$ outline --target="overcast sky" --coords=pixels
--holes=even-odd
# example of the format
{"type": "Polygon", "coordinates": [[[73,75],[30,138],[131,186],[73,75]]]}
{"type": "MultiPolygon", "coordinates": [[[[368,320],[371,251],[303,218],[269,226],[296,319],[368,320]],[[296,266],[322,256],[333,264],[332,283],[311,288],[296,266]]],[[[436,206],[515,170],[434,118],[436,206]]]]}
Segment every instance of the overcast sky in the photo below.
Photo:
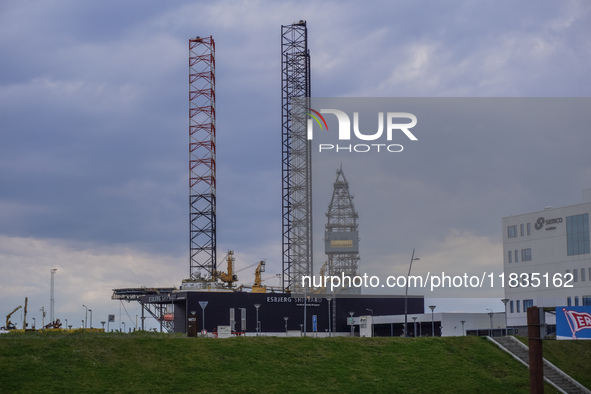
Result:
{"type": "MultiPolygon", "coordinates": [[[[5,315],[29,297],[30,316],[40,321],[40,307],[49,308],[50,268],[56,268],[56,317],[78,326],[84,318],[82,303],[93,309],[95,326],[110,313],[119,314],[119,304],[109,298],[114,287],[176,286],[189,274],[188,233],[188,43],[190,37],[212,35],[216,41],[218,256],[234,249],[239,269],[266,258],[269,277],[281,270],[281,124],[280,25],[306,19],[311,56],[313,97],[588,97],[591,89],[588,66],[591,62],[591,6],[583,1],[504,1],[397,1],[324,1],[225,1],[207,2],[175,1],[81,2],[72,0],[3,2],[0,6],[0,252],[0,315],[5,315]]],[[[380,168],[377,192],[391,192],[391,206],[374,206],[360,178],[368,175],[343,162],[360,216],[362,270],[383,272],[386,264],[404,270],[415,247],[423,265],[472,260],[488,266],[502,263],[501,217],[580,202],[582,189],[591,188],[591,164],[588,158],[589,134],[586,129],[566,127],[542,134],[539,127],[523,127],[494,142],[484,132],[467,135],[455,149],[434,149],[426,133],[403,154],[414,160],[380,168]],[[376,244],[364,256],[365,235],[385,208],[401,212],[401,217],[382,228],[396,239],[390,245],[376,244]],[[444,210],[455,218],[434,222],[433,214],[444,210]]],[[[319,198],[319,224],[328,205],[337,158],[319,198]]],[[[239,273],[242,282],[251,282],[252,269],[239,273]]],[[[128,303],[129,314],[133,321],[140,308],[128,303]]],[[[447,131],[443,127],[437,141],[445,141],[447,131]]],[[[498,300],[487,307],[502,310],[498,300]]],[[[366,161],[365,165],[377,167],[379,162],[366,161]]]]}

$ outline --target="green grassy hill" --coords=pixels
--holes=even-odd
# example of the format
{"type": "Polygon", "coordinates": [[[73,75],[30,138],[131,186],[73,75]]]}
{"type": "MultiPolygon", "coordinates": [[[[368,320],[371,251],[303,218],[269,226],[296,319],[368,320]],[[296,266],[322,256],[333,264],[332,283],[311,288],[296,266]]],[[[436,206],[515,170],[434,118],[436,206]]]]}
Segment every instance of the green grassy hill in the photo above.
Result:
{"type": "MultiPolygon", "coordinates": [[[[587,340],[545,340],[543,343],[543,357],[565,372],[580,383],[591,389],[591,341],[587,340]]],[[[516,337],[525,344],[528,345],[528,340],[524,337],[516,337]]]]}
{"type": "Polygon", "coordinates": [[[528,370],[485,339],[476,337],[444,338],[255,338],[207,339],[145,333],[131,334],[78,333],[70,334],[28,334],[7,334],[0,336],[0,393],[23,392],[225,392],[265,393],[270,392],[339,392],[441,392],[528,393],[528,370]]]}

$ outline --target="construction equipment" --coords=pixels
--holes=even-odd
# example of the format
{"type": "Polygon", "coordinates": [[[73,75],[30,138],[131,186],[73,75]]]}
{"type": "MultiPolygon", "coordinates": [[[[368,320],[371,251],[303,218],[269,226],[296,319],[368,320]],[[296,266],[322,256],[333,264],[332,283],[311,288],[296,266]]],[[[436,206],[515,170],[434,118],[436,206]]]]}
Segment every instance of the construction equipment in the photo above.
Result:
{"type": "Polygon", "coordinates": [[[214,279],[219,279],[223,282],[227,284],[229,288],[232,288],[234,282],[238,281],[237,275],[233,273],[233,267],[235,259],[234,256],[234,252],[230,250],[227,254],[226,258],[227,262],[227,273],[215,270],[214,271],[214,279]]]}
{"type": "Polygon", "coordinates": [[[266,262],[264,261],[260,261],[255,271],[255,277],[254,284],[252,287],[252,292],[255,293],[266,293],[266,286],[262,286],[261,272],[265,272],[265,268],[266,262]]]}
{"type": "Polygon", "coordinates": [[[10,317],[18,310],[23,307],[20,305],[17,307],[10,313],[6,316],[6,324],[4,328],[4,329],[8,330],[12,330],[16,329],[16,326],[10,321],[10,317]]]}
{"type": "Polygon", "coordinates": [[[51,322],[44,326],[44,329],[57,329],[61,328],[62,324],[60,321],[60,319],[57,319],[53,322],[51,322]]]}

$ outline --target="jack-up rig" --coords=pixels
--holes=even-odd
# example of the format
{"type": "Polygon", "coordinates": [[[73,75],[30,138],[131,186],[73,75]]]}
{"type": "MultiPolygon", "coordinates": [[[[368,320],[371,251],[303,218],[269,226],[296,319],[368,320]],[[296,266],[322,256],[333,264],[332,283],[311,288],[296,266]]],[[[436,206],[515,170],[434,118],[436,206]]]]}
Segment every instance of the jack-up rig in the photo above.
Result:
{"type": "MultiPolygon", "coordinates": [[[[213,37],[197,37],[189,40],[189,215],[190,253],[189,276],[179,287],[113,289],[112,299],[139,302],[142,307],[141,329],[144,330],[145,311],[160,323],[160,330],[197,335],[198,327],[204,335],[220,326],[229,326],[233,333],[287,332],[289,327],[301,330],[305,334],[314,331],[349,332],[348,320],[352,311],[359,314],[370,308],[376,314],[403,314],[404,298],[366,297],[356,294],[320,293],[303,285],[302,277],[313,275],[312,186],[312,161],[311,142],[307,138],[306,126],[308,119],[306,112],[311,94],[310,59],[306,22],[302,20],[281,27],[282,106],[282,287],[264,286],[261,273],[265,271],[265,261],[256,262],[255,277],[253,286],[234,286],[237,280],[233,250],[226,253],[227,272],[219,271],[216,258],[216,112],[215,43],[213,37]],[[344,297],[337,302],[329,302],[338,295],[344,297]]],[[[342,168],[337,171],[325,235],[325,250],[328,260],[321,270],[321,274],[356,276],[359,262],[357,217],[342,168]]],[[[416,314],[423,311],[423,298],[409,299],[408,311],[416,314]]]]}

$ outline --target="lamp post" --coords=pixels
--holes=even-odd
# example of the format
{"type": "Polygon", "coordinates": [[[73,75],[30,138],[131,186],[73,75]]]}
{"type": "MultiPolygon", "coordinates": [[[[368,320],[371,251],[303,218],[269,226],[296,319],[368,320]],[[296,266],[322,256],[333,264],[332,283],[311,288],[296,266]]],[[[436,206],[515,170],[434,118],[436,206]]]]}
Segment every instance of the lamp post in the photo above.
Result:
{"type": "Polygon", "coordinates": [[[36,321],[35,317],[31,318],[33,319],[33,329],[37,328],[36,327],[36,321]]]}
{"type": "Polygon", "coordinates": [[[87,310],[90,312],[90,326],[91,330],[93,328],[92,325],[92,309],[87,310]]]}
{"type": "Polygon", "coordinates": [[[68,319],[65,319],[65,324],[66,322],[65,326],[67,329],[68,323],[68,319]]]}
{"type": "Polygon", "coordinates": [[[349,320],[351,327],[351,335],[353,338],[354,334],[354,330],[353,319],[354,312],[350,311],[349,313],[350,317],[350,322],[349,320]]]}
{"type": "Polygon", "coordinates": [[[82,305],[85,309],[85,318],[83,322],[83,328],[86,328],[86,324],[88,316],[88,307],[84,305],[82,305]]]}
{"type": "Polygon", "coordinates": [[[103,327],[103,331],[104,333],[104,328],[106,321],[101,321],[101,323],[103,327]]]}
{"type": "Polygon", "coordinates": [[[460,321],[462,325],[462,331],[463,335],[461,336],[465,336],[464,323],[466,322],[463,320],[461,321],[460,321]]]}
{"type": "Polygon", "coordinates": [[[416,317],[412,317],[413,321],[413,333],[414,335],[412,336],[416,337],[416,321],[417,317],[415,316],[416,317]]]}
{"type": "Polygon", "coordinates": [[[507,318],[507,308],[506,306],[509,301],[509,299],[505,298],[500,300],[504,303],[505,319],[505,334],[507,337],[508,333],[507,318]]]}
{"type": "Polygon", "coordinates": [[[307,296],[305,292],[304,294],[304,311],[303,330],[303,335],[306,336],[307,330],[307,296]]]}
{"type": "Polygon", "coordinates": [[[486,309],[491,311],[489,312],[488,313],[488,314],[490,318],[490,333],[489,333],[492,338],[493,324],[493,318],[494,312],[490,309],[488,308],[486,309]]]}
{"type": "Polygon", "coordinates": [[[328,303],[328,327],[329,337],[333,336],[332,335],[331,322],[331,302],[332,298],[331,297],[327,297],[326,299],[328,303]]]}
{"type": "Polygon", "coordinates": [[[254,304],[254,306],[256,309],[256,334],[258,337],[260,333],[259,332],[259,309],[261,305],[259,304],[254,304]]]}
{"type": "Polygon", "coordinates": [[[408,273],[406,279],[405,300],[405,315],[404,332],[404,336],[406,337],[408,336],[407,329],[407,316],[408,310],[407,312],[408,302],[408,283],[411,270],[413,261],[416,260],[420,260],[420,258],[414,258],[415,249],[413,247],[413,250],[410,261],[408,273]]]}
{"type": "Polygon", "coordinates": [[[125,332],[125,322],[122,322],[123,328],[123,332],[125,332]]]}
{"type": "Polygon", "coordinates": [[[205,309],[208,303],[208,301],[199,301],[199,304],[202,309],[202,331],[205,332],[206,332],[205,325],[205,309]]]}
{"type": "Polygon", "coordinates": [[[366,310],[368,310],[371,314],[372,318],[371,327],[372,337],[374,337],[374,331],[373,314],[373,310],[369,308],[366,308],[366,310]]]}
{"type": "Polygon", "coordinates": [[[434,309],[437,307],[434,305],[430,305],[429,308],[431,309],[432,313],[432,337],[434,337],[434,309]]]}
{"type": "Polygon", "coordinates": [[[284,317],[285,322],[285,326],[286,338],[288,334],[288,321],[289,317],[285,316],[287,317],[284,317]]]}

